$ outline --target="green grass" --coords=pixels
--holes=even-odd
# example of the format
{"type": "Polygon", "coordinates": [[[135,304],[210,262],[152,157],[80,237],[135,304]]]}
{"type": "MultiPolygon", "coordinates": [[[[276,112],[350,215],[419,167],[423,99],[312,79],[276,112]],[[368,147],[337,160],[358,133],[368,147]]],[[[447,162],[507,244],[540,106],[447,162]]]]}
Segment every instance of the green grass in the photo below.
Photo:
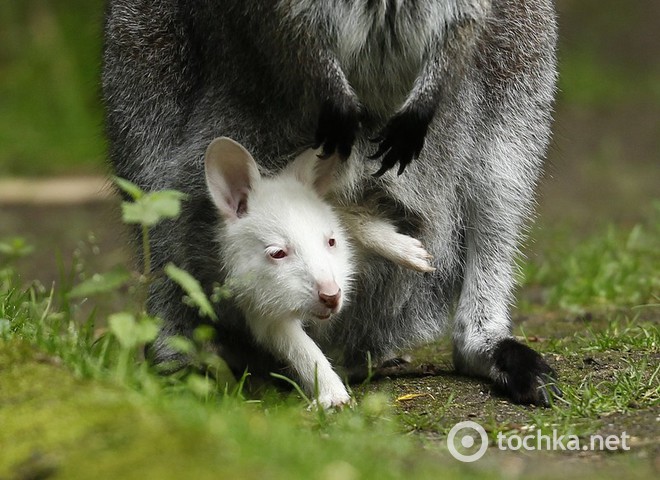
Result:
{"type": "MultiPolygon", "coordinates": [[[[359,395],[359,406],[334,413],[306,407],[298,396],[269,389],[256,400],[248,400],[243,390],[243,380],[233,381],[222,361],[205,347],[211,338],[207,329],[197,328],[193,339],[176,338],[173,345],[193,358],[192,367],[171,376],[160,375],[139,356],[146,343],[154,339],[160,322],[145,315],[140,305],[137,312],[125,311],[109,315],[103,329],[95,326],[95,312],[79,319],[79,305],[91,296],[116,291],[130,281],[133,294],[139,296],[152,279],[149,271],[131,276],[118,271],[93,275],[74,287],[66,280],[61,288],[48,291],[39,287],[21,286],[11,264],[19,257],[30,254],[29,247],[17,240],[0,243],[0,359],[0,406],[10,407],[0,409],[0,444],[10,445],[0,453],[0,476],[79,478],[223,478],[399,478],[410,473],[418,478],[463,477],[461,465],[441,466],[435,453],[421,450],[417,441],[404,435],[386,397],[380,394],[359,395]]],[[[146,194],[130,186],[135,202],[124,206],[124,221],[143,224],[146,240],[149,225],[178,213],[180,195],[146,194]]],[[[196,281],[180,270],[169,268],[167,273],[185,289],[189,304],[204,307],[208,301],[196,281]]]]}
{"type": "Polygon", "coordinates": [[[255,405],[226,398],[219,402],[205,402],[185,393],[162,395],[158,397],[132,393],[119,386],[77,379],[61,368],[48,364],[48,357],[34,357],[33,350],[24,344],[0,345],[0,365],[11,370],[4,374],[3,383],[14,388],[0,392],[0,403],[16,407],[2,409],[0,439],[5,446],[0,457],[0,474],[5,475],[22,463],[32,470],[54,468],[59,478],[292,478],[330,478],[342,471],[356,477],[399,478],[406,472],[422,478],[431,478],[432,458],[415,454],[415,465],[407,462],[415,443],[397,433],[380,407],[338,414],[330,421],[320,424],[314,415],[284,401],[276,405],[255,405]],[[41,464],[34,461],[35,452],[41,464]]]}
{"type": "MultiPolygon", "coordinates": [[[[268,389],[250,393],[230,378],[220,362],[203,347],[208,338],[203,332],[182,347],[193,353],[199,367],[169,378],[159,375],[140,359],[140,350],[152,333],[140,330],[141,312],[135,312],[125,326],[95,318],[94,311],[81,317],[79,293],[87,288],[99,288],[107,279],[110,290],[115,290],[114,277],[87,275],[90,280],[73,287],[69,281],[51,291],[19,282],[12,266],[17,257],[30,254],[30,247],[19,241],[0,242],[0,408],[0,443],[7,446],[0,455],[0,476],[17,475],[24,478],[54,473],[57,478],[180,478],[255,477],[282,478],[501,478],[500,470],[485,467],[503,460],[489,448],[490,460],[472,465],[460,464],[448,455],[443,439],[458,420],[473,419],[485,426],[493,445],[499,433],[507,435],[537,431],[583,437],[603,431],[608,422],[641,435],[658,436],[652,420],[660,404],[660,334],[657,304],[635,309],[636,301],[646,298],[616,293],[609,297],[578,296],[580,307],[609,306],[589,322],[590,327],[571,335],[554,336],[533,346],[548,356],[559,371],[564,396],[549,409],[533,409],[494,398],[479,402],[480,382],[450,375],[414,380],[404,378],[353,387],[358,406],[333,413],[308,409],[300,395],[268,389]],[[414,400],[395,401],[398,396],[415,393],[414,400]],[[619,300],[631,307],[620,313],[619,300]]],[[[595,250],[609,258],[614,270],[624,270],[627,264],[641,265],[647,256],[648,226],[634,228],[633,233],[610,229],[608,235],[588,238],[566,255],[555,252],[563,261],[541,260],[542,264],[526,267],[535,273],[536,286],[552,290],[569,265],[596,264],[595,250]]],[[[561,287],[554,302],[573,310],[578,287],[561,287]]],[[[623,467],[626,475],[643,476],[639,466],[623,467]]],[[[442,347],[430,356],[432,362],[443,361],[442,347]]],[[[599,269],[586,269],[599,279],[599,269]]],[[[613,479],[614,470],[600,473],[613,479]]]]}
{"type": "Polygon", "coordinates": [[[333,413],[305,409],[298,396],[269,391],[257,401],[245,399],[240,387],[223,388],[213,379],[214,390],[206,388],[209,377],[193,373],[168,378],[156,374],[146,363],[121,361],[126,352],[135,359],[136,348],[122,346],[120,337],[95,331],[90,323],[80,326],[54,305],[54,295],[18,288],[9,268],[4,270],[0,290],[0,373],[0,444],[4,445],[0,458],[0,477],[12,472],[25,478],[54,471],[58,478],[190,478],[395,478],[410,474],[416,478],[436,478],[440,473],[448,478],[471,478],[471,473],[458,464],[441,465],[437,453],[424,451],[415,439],[405,436],[391,408],[390,399],[380,394],[360,395],[359,407],[333,413]]]}
{"type": "Polygon", "coordinates": [[[615,414],[621,414],[660,406],[660,330],[656,321],[650,322],[619,318],[611,321],[606,329],[566,337],[548,347],[546,351],[564,358],[567,364],[577,367],[578,371],[570,370],[567,378],[562,379],[563,398],[557,399],[552,409],[546,412],[537,412],[533,416],[538,427],[559,425],[564,433],[573,433],[576,429],[582,433],[591,431],[600,424],[602,419],[615,414]]]}
{"type": "MultiPolygon", "coordinates": [[[[536,287],[542,291],[544,303],[540,308],[557,308],[574,312],[659,305],[660,301],[660,251],[657,246],[660,238],[660,203],[656,202],[652,216],[643,224],[636,225],[630,231],[611,226],[601,233],[577,244],[570,232],[562,232],[548,244],[547,248],[538,262],[526,262],[523,267],[523,285],[528,288],[536,287]]],[[[526,304],[523,297],[522,308],[533,310],[533,305],[526,304]]]]}
{"type": "MultiPolygon", "coordinates": [[[[504,400],[495,400],[482,404],[477,400],[483,388],[450,376],[441,379],[442,387],[449,391],[428,396],[400,409],[399,417],[406,429],[424,435],[445,436],[457,422],[470,418],[484,425],[493,443],[500,432],[508,435],[537,430],[547,433],[554,431],[559,435],[577,435],[583,438],[602,431],[606,424],[614,418],[614,430],[625,431],[631,426],[657,437],[657,428],[653,424],[660,401],[660,329],[657,321],[613,318],[606,328],[570,335],[531,345],[549,358],[559,374],[559,384],[564,396],[556,399],[550,409],[539,409],[510,404],[504,400]]],[[[435,384],[427,382],[414,383],[413,391],[424,392],[424,388],[435,384]]]]}
{"type": "Polygon", "coordinates": [[[615,320],[610,322],[606,328],[602,330],[588,330],[586,334],[580,336],[580,349],[587,351],[605,352],[614,350],[617,351],[638,351],[650,353],[656,353],[660,352],[660,331],[653,322],[649,322],[648,326],[635,320],[615,320]]]}

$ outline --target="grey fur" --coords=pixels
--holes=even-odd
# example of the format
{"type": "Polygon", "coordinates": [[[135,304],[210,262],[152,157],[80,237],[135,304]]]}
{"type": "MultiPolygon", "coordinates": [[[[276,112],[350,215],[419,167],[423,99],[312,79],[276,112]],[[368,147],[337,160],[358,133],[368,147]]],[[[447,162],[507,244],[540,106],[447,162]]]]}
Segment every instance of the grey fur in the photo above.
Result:
{"type": "MultiPolygon", "coordinates": [[[[325,102],[332,101],[349,120],[359,112],[361,123],[349,161],[343,164],[343,187],[338,194],[338,203],[365,206],[393,223],[404,233],[420,239],[435,259],[434,275],[418,275],[375,256],[358,271],[356,296],[323,339],[331,347],[341,346],[341,360],[347,367],[364,363],[367,352],[381,360],[398,351],[439,337],[453,321],[456,367],[464,373],[489,377],[506,388],[509,378],[494,362],[496,344],[510,336],[509,307],[514,280],[514,257],[534,201],[534,191],[549,138],[556,75],[555,60],[556,26],[552,0],[273,0],[110,0],[107,13],[103,82],[111,156],[117,173],[148,190],[172,188],[187,192],[191,198],[178,221],[161,224],[153,233],[154,269],[171,261],[198,277],[207,288],[221,280],[213,233],[218,220],[205,191],[202,156],[210,140],[219,135],[235,138],[260,160],[263,173],[274,173],[313,142],[325,102]],[[394,117],[412,118],[421,113],[432,118],[421,153],[398,178],[390,172],[377,179],[370,175],[378,166],[364,158],[375,150],[368,139],[395,124],[394,117]]],[[[229,303],[219,306],[221,351],[238,370],[247,363],[256,370],[273,368],[268,357],[254,346],[234,305],[229,303]]],[[[153,287],[148,309],[166,320],[163,337],[173,333],[189,333],[200,321],[192,310],[179,302],[180,291],[167,280],[153,287]]],[[[152,350],[160,362],[171,356],[160,339],[152,350]]]]}

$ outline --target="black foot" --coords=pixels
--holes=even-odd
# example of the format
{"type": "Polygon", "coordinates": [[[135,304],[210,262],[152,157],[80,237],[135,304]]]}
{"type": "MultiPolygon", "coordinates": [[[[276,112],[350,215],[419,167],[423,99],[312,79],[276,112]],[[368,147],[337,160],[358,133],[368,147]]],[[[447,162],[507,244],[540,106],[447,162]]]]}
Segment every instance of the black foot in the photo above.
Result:
{"type": "Polygon", "coordinates": [[[329,158],[336,152],[342,160],[346,160],[350,156],[359,126],[359,116],[360,112],[359,105],[351,97],[340,101],[331,100],[326,101],[322,106],[315,138],[314,148],[318,148],[322,146],[322,153],[318,156],[323,159],[329,158]]]}
{"type": "Polygon", "coordinates": [[[378,150],[368,158],[375,159],[383,156],[381,168],[373,175],[379,177],[399,163],[397,175],[401,175],[412,160],[418,158],[423,147],[426,134],[434,113],[432,110],[410,110],[399,113],[390,119],[387,125],[373,141],[379,143],[378,150]]]}
{"type": "Polygon", "coordinates": [[[501,390],[516,403],[525,404],[533,404],[547,407],[551,405],[552,398],[561,396],[562,392],[556,385],[557,376],[554,371],[537,352],[513,339],[506,339],[499,342],[494,352],[494,363],[500,374],[495,380],[496,387],[501,390]]]}

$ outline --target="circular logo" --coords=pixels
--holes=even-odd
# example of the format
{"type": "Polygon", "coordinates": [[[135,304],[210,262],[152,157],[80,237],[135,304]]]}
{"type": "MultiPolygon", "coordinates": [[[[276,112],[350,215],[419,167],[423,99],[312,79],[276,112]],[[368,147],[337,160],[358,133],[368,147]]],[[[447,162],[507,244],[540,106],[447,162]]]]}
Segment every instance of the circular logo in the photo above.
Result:
{"type": "Polygon", "coordinates": [[[480,459],[484,454],[488,446],[488,441],[485,429],[477,423],[472,421],[466,421],[457,423],[450,431],[447,438],[447,447],[453,457],[462,462],[473,462],[480,459]],[[478,433],[480,441],[481,442],[477,451],[470,454],[460,453],[459,448],[463,451],[471,449],[475,444],[475,440],[470,431],[478,433]],[[458,445],[456,437],[459,432],[466,430],[463,434],[459,436],[458,445]]]}

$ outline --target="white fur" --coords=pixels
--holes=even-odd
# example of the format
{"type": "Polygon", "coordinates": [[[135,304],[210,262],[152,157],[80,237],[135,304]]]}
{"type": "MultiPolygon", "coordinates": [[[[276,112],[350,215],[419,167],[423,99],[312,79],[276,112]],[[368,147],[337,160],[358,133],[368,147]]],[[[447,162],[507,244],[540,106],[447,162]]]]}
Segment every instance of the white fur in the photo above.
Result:
{"type": "Polygon", "coordinates": [[[361,212],[357,209],[345,209],[341,211],[342,220],[349,230],[352,237],[363,249],[381,256],[405,268],[422,272],[432,272],[436,269],[430,264],[433,258],[418,239],[397,232],[396,228],[388,222],[375,217],[369,212],[361,212]]]}
{"type": "MultiPolygon", "coordinates": [[[[290,365],[305,390],[314,395],[323,407],[337,406],[347,403],[350,399],[345,387],[320,349],[304,330],[306,324],[322,324],[341,310],[350,292],[354,253],[348,236],[337,213],[320,197],[332,188],[335,159],[319,161],[314,151],[310,150],[299,156],[277,176],[264,178],[259,174],[256,162],[242,146],[226,137],[213,140],[208,148],[205,159],[206,182],[212,198],[224,220],[220,238],[222,260],[227,270],[227,279],[246,318],[247,324],[257,341],[282,361],[290,365]],[[324,304],[323,296],[336,297],[335,305],[324,304]]],[[[430,256],[418,240],[400,233],[390,224],[361,212],[342,211],[343,220],[363,248],[414,270],[431,273],[430,256]]]]}
{"type": "Polygon", "coordinates": [[[242,147],[229,139],[221,138],[211,143],[206,154],[206,178],[211,195],[225,222],[221,233],[222,259],[227,271],[227,278],[246,317],[246,321],[256,340],[281,360],[289,364],[307,392],[318,395],[318,401],[325,407],[340,405],[349,401],[349,396],[343,384],[319,348],[303,329],[306,322],[325,321],[341,309],[350,287],[352,268],[350,243],[337,216],[319,195],[327,185],[317,181],[315,165],[304,158],[296,160],[280,174],[271,178],[262,178],[258,173],[255,160],[242,147]],[[337,305],[330,309],[320,299],[320,293],[340,296],[337,305]],[[243,213],[237,207],[242,200],[248,204],[243,213]],[[286,253],[284,258],[271,258],[279,251],[286,253]]]}

